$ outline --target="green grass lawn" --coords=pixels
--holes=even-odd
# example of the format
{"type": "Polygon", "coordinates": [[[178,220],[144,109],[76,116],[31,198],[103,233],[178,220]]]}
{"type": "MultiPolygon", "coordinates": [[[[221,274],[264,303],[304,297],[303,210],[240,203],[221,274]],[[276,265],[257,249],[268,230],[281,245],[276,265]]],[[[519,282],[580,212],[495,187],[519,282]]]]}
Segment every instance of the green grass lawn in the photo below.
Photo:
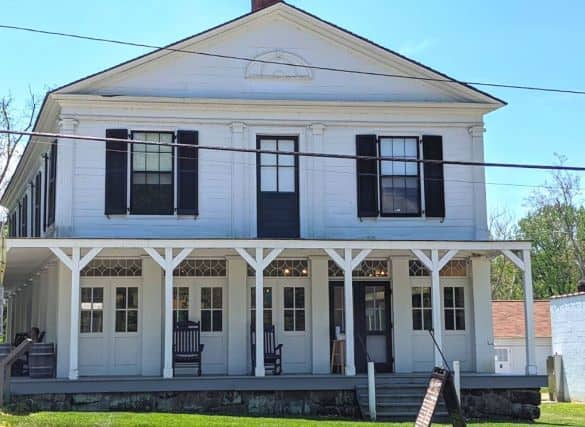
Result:
{"type": "MultiPolygon", "coordinates": [[[[323,421],[299,419],[252,418],[244,417],[211,416],[178,414],[144,413],[92,413],[70,412],[41,412],[25,415],[18,415],[0,414],[0,425],[31,426],[168,426],[176,427],[183,426],[314,426],[364,426],[372,424],[363,422],[323,421]]],[[[512,426],[516,427],[525,426],[585,426],[585,404],[542,404],[542,415],[540,420],[533,424],[496,422],[470,423],[470,425],[495,426],[512,426]]],[[[375,426],[411,426],[413,423],[380,423],[375,426]]]]}

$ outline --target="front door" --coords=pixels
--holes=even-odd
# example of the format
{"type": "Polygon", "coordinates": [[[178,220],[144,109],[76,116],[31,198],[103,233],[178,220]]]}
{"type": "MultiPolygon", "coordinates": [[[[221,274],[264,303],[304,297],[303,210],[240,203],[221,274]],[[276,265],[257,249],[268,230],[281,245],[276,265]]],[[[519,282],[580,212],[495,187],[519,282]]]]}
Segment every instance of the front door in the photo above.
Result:
{"type": "MultiPolygon", "coordinates": [[[[392,372],[393,368],[392,343],[391,302],[391,295],[389,282],[353,282],[354,311],[354,339],[356,372],[361,373],[367,372],[367,355],[372,359],[378,372],[392,372]]],[[[332,282],[330,289],[330,331],[331,339],[335,339],[336,327],[345,334],[344,303],[343,282],[332,282]]]]}
{"type": "Polygon", "coordinates": [[[298,138],[287,136],[257,136],[257,149],[272,151],[279,153],[270,154],[262,153],[257,155],[257,162],[258,168],[257,172],[258,188],[257,192],[258,238],[300,238],[299,204],[298,177],[298,157],[289,153],[298,151],[298,138]]]}

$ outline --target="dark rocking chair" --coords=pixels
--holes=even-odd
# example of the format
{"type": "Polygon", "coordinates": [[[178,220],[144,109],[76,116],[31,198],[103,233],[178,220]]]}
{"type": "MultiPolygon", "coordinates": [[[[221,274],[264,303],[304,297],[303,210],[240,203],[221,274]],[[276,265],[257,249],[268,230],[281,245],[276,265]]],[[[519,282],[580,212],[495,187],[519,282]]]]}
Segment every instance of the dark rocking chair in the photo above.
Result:
{"type": "Polygon", "coordinates": [[[200,322],[195,322],[189,321],[187,322],[178,322],[175,326],[173,332],[173,376],[177,366],[195,367],[196,371],[196,375],[201,376],[202,353],[205,346],[200,341],[200,322]]]}
{"type": "MultiPolygon", "coordinates": [[[[275,330],[274,324],[269,326],[264,326],[264,366],[266,371],[270,372],[274,375],[280,375],[282,372],[282,351],[283,345],[281,344],[276,345],[275,330]]],[[[254,371],[256,364],[256,339],[254,323],[251,324],[251,345],[252,375],[254,375],[254,371]]]]}

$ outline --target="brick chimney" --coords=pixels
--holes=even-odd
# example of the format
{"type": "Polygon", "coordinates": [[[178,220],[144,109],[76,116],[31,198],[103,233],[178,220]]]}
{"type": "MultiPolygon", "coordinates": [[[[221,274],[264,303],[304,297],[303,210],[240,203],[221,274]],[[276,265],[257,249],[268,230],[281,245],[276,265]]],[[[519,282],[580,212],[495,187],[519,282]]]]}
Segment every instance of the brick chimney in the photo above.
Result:
{"type": "Polygon", "coordinates": [[[251,0],[252,6],[252,12],[256,12],[257,11],[273,5],[280,2],[282,0],[251,0]]]}

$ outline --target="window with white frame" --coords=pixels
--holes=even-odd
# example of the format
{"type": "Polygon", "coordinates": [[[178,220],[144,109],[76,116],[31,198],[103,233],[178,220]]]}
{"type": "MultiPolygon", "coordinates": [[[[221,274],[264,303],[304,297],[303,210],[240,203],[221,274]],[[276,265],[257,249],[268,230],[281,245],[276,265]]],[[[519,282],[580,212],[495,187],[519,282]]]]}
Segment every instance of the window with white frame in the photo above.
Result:
{"type": "Polygon", "coordinates": [[[169,215],[174,213],[174,205],[173,164],[174,158],[173,149],[170,145],[173,141],[173,132],[132,132],[132,139],[150,142],[153,144],[145,144],[135,143],[131,144],[132,155],[131,168],[131,214],[156,214],[169,215]]]}
{"type": "Polygon", "coordinates": [[[379,143],[380,157],[390,157],[400,160],[390,161],[380,161],[380,190],[381,214],[388,216],[412,216],[421,214],[419,167],[416,161],[419,157],[418,138],[414,137],[379,137],[379,143]]]}
{"type": "Polygon", "coordinates": [[[189,287],[173,287],[173,320],[174,324],[181,322],[185,322],[189,320],[189,287]]]}
{"type": "Polygon", "coordinates": [[[115,332],[119,333],[130,332],[138,332],[138,310],[139,306],[138,299],[138,287],[116,287],[116,298],[115,321],[115,332]]]}
{"type": "MultiPolygon", "coordinates": [[[[260,153],[261,192],[295,192],[296,185],[295,178],[295,156],[288,154],[282,154],[260,153]]],[[[295,151],[295,141],[292,139],[278,139],[262,138],[259,144],[261,150],[286,153],[295,151]]]]}
{"type": "Polygon", "coordinates": [[[305,287],[292,287],[288,286],[284,288],[284,331],[305,331],[305,287]]]}
{"type": "Polygon", "coordinates": [[[103,333],[103,303],[104,291],[103,287],[81,287],[80,322],[80,333],[103,333]]]}
{"type": "Polygon", "coordinates": [[[455,287],[444,287],[444,312],[445,330],[465,330],[465,319],[464,288],[460,286],[455,287]]]}
{"type": "Polygon", "coordinates": [[[201,330],[204,332],[221,332],[223,328],[223,289],[220,287],[201,287],[201,330]]]}
{"type": "MultiPolygon", "coordinates": [[[[272,308],[273,308],[272,287],[263,287],[263,305],[264,309],[263,313],[264,323],[264,327],[273,325],[272,308]]],[[[256,306],[256,290],[253,286],[250,291],[250,313],[251,324],[255,330],[256,306]]]]}
{"type": "Polygon", "coordinates": [[[431,287],[412,287],[412,308],[413,330],[430,330],[433,328],[432,321],[432,312],[431,287]]]}

